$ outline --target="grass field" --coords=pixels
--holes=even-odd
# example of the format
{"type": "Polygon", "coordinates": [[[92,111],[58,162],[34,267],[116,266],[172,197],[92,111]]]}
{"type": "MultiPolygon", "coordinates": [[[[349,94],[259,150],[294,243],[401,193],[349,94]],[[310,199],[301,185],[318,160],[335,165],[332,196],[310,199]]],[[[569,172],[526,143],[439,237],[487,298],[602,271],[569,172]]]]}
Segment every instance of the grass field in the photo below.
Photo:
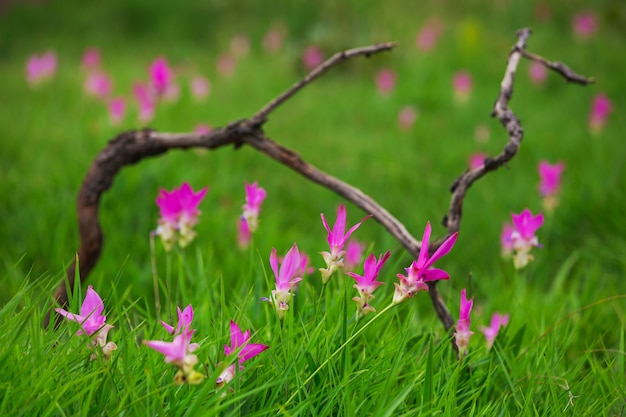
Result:
{"type": "MultiPolygon", "coordinates": [[[[620,132],[626,131],[623,43],[626,35],[626,7],[617,1],[579,2],[468,1],[454,7],[451,2],[369,1],[276,2],[272,7],[251,1],[166,2],[138,0],[87,4],[66,0],[55,2],[28,2],[0,7],[0,176],[0,278],[0,415],[251,415],[334,415],[621,416],[626,410],[625,330],[626,300],[625,145],[620,132]],[[435,237],[445,233],[440,221],[449,208],[449,186],[466,168],[472,153],[496,155],[509,139],[497,120],[489,118],[518,28],[532,26],[528,49],[598,80],[588,88],[565,83],[556,73],[535,84],[529,74],[530,61],[520,62],[511,106],[524,125],[525,139],[512,163],[473,184],[465,200],[462,225],[455,248],[436,264],[452,277],[437,286],[456,320],[459,315],[459,295],[465,287],[474,301],[468,354],[459,361],[425,291],[389,309],[397,276],[414,260],[376,221],[369,219],[352,235],[375,255],[390,251],[373,304],[378,312],[355,322],[354,280],[340,271],[324,286],[317,269],[325,266],[319,252],[329,250],[319,213],[334,222],[337,206],[346,203],[349,227],[368,214],[247,146],[210,151],[174,151],[122,170],[100,204],[105,237],[103,254],[88,281],[103,299],[108,323],[114,326],[108,337],[119,346],[110,360],[91,360],[87,336],[75,337],[79,326],[67,320],[57,329],[42,329],[45,307],[79,246],[75,199],[85,173],[100,150],[120,132],[147,126],[165,132],[188,132],[203,124],[219,127],[252,114],[307,73],[301,59],[306,47],[317,44],[326,56],[343,49],[384,41],[398,41],[395,51],[345,62],[307,87],[269,116],[264,133],[317,167],[357,187],[390,210],[418,240],[429,220],[435,237]],[[532,250],[536,260],[519,272],[500,253],[500,230],[512,213],[542,211],[537,164],[542,160],[565,163],[559,205],[537,233],[543,247],[532,250]],[[155,203],[160,188],[171,190],[186,181],[195,189],[210,187],[202,203],[196,238],[188,247],[166,252],[157,237],[151,252],[150,233],[156,229],[160,211],[155,203]],[[176,369],[142,341],[168,338],[159,321],[176,322],[176,308],[193,304],[197,370],[207,377],[200,385],[174,384],[176,369]],[[282,323],[270,304],[259,301],[275,287],[269,260],[272,247],[283,256],[295,241],[317,270],[305,276],[282,323]],[[148,67],[160,55],[170,61],[181,89],[178,100],[158,103],[153,120],[142,124],[132,94],[134,82],[148,80],[148,67]],[[112,78],[114,95],[127,98],[127,112],[119,125],[112,125],[104,102],[84,92],[83,52],[91,46],[100,49],[102,69],[112,78]],[[269,349],[252,358],[225,388],[216,388],[215,380],[235,358],[224,354],[231,318],[269,349]],[[244,183],[255,181],[267,191],[251,247],[238,249],[236,224],[244,201],[244,183]],[[26,81],[26,60],[49,50],[56,54],[58,66],[54,76],[33,86],[26,81]],[[591,102],[601,92],[609,98],[612,109],[602,129],[592,133],[589,124],[591,102]],[[494,312],[509,313],[510,321],[489,350],[480,331],[494,312]],[[430,51],[416,48],[416,34],[432,21],[439,25],[439,39],[430,51]],[[465,103],[455,99],[452,78],[461,70],[472,76],[472,89],[465,103]],[[579,13],[592,13],[598,25],[588,37],[574,32],[571,22],[579,13]],[[207,77],[211,86],[208,97],[196,101],[187,87],[195,74],[207,77]],[[396,73],[396,87],[387,95],[377,92],[375,78],[383,68],[396,73]],[[270,53],[261,41],[271,27],[285,35],[279,50],[270,53]],[[409,105],[418,112],[413,126],[400,128],[397,114],[409,105]],[[220,55],[234,54],[235,71],[227,76],[217,69],[220,55]],[[250,39],[249,50],[237,56],[230,41],[239,33],[250,39]]],[[[86,292],[86,283],[73,294],[68,311],[78,312],[86,292]]]]}

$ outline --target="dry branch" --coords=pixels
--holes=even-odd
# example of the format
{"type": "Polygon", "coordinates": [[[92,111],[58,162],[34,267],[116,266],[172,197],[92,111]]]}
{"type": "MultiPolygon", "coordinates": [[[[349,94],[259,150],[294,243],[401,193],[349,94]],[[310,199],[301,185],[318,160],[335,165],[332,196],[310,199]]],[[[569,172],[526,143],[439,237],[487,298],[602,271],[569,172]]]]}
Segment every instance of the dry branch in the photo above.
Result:
{"type": "MultiPolygon", "coordinates": [[[[204,148],[213,149],[232,144],[237,148],[245,144],[254,148],[292,169],[308,179],[339,194],[373,216],[413,257],[417,258],[421,244],[397,219],[375,201],[360,190],[318,169],[304,161],[298,154],[278,144],[264,135],[262,128],[269,114],[319,76],[343,61],[360,56],[368,56],[393,49],[395,43],[382,43],[339,52],[327,60],[298,82],[263,107],[252,117],[234,122],[223,128],[219,128],[205,134],[187,133],[162,133],[149,129],[125,132],[110,141],[106,148],[100,152],[86,174],[78,196],[77,209],[80,239],[80,246],[74,262],[67,270],[69,289],[73,292],[75,279],[76,259],[80,262],[80,278],[83,283],[96,264],[101,254],[103,235],[98,216],[100,196],[112,185],[114,177],[123,167],[134,164],[145,158],[163,154],[172,149],[204,148]]],[[[493,113],[507,129],[509,140],[502,153],[494,158],[488,158],[482,167],[464,173],[453,183],[450,208],[443,222],[447,228],[448,234],[435,242],[429,250],[432,254],[447,236],[459,230],[464,196],[471,184],[485,174],[503,165],[515,155],[523,136],[523,131],[520,122],[507,107],[513,91],[513,77],[521,56],[536,60],[548,61],[525,52],[525,44],[530,33],[530,29],[522,29],[518,34],[518,40],[511,52],[500,92],[493,113]]],[[[448,331],[455,323],[434,283],[429,283],[430,297],[438,317],[448,331]]],[[[584,77],[576,75],[564,65],[552,64],[552,68],[558,71],[569,80],[583,84],[584,77]],[[557,68],[568,69],[560,72],[557,68]]],[[[55,290],[54,299],[57,304],[66,305],[68,298],[64,282],[55,290]]],[[[48,312],[44,325],[49,325],[50,316],[48,312]]]]}

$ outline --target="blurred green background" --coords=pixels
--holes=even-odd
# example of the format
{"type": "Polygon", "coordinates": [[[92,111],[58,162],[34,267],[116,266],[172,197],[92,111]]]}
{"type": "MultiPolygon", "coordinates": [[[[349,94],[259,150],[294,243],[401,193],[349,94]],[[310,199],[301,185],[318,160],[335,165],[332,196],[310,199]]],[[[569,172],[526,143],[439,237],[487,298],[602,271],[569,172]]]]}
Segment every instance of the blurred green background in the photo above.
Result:
{"type": "MultiPolygon", "coordinates": [[[[140,127],[132,99],[132,82],[147,78],[147,67],[158,56],[165,56],[176,70],[182,93],[178,102],[161,104],[149,126],[162,131],[192,131],[200,122],[218,126],[248,116],[305,74],[301,59],[304,48],[317,44],[326,56],[343,49],[383,41],[397,41],[400,45],[392,52],[344,63],[311,85],[271,115],[265,127],[268,136],[301,154],[310,163],[356,186],[385,206],[419,239],[427,220],[433,223],[435,236],[444,233],[439,224],[449,205],[449,186],[466,167],[471,153],[498,154],[507,140],[505,130],[489,116],[517,29],[530,25],[534,31],[527,50],[555,60],[562,60],[578,72],[596,78],[598,83],[585,88],[567,83],[552,73],[542,85],[531,82],[528,61],[520,63],[511,107],[523,122],[526,136],[519,153],[508,168],[491,174],[473,186],[467,196],[459,241],[446,267],[453,277],[443,296],[455,301],[471,272],[475,292],[489,299],[492,281],[511,278],[512,265],[500,259],[499,236],[502,223],[524,208],[540,211],[537,165],[540,160],[566,163],[561,203],[540,234],[543,245],[528,273],[529,285],[548,288],[556,272],[573,252],[580,255],[573,268],[595,268],[588,279],[597,280],[598,296],[623,291],[626,247],[624,160],[626,149],[622,136],[626,64],[623,51],[626,28],[626,5],[619,1],[504,1],[325,1],[182,1],[176,3],[161,1],[87,2],[67,0],[3,2],[0,11],[0,166],[0,252],[4,278],[0,285],[0,305],[8,300],[26,277],[57,280],[78,246],[74,201],[84,174],[99,151],[119,132],[140,127]],[[127,97],[130,108],[121,126],[111,126],[105,105],[83,92],[82,53],[91,46],[100,49],[103,69],[113,78],[114,94],[127,97]],[[32,88],[26,81],[25,66],[29,55],[49,50],[58,54],[58,69],[54,78],[32,88]],[[250,39],[250,52],[238,58],[232,76],[220,75],[215,67],[219,56],[230,51],[232,38],[242,33],[250,39]],[[613,109],[601,134],[591,135],[587,121],[592,102],[597,93],[606,93],[613,109]],[[465,104],[455,103],[451,77],[462,69],[474,78],[471,95],[465,104]],[[438,21],[442,30],[434,48],[426,51],[416,48],[416,36],[426,24],[438,21]],[[211,95],[203,102],[194,101],[188,91],[187,82],[197,73],[211,81],[211,95]],[[376,91],[375,76],[382,68],[390,68],[398,75],[395,90],[385,97],[376,91]],[[579,13],[591,13],[598,21],[597,31],[586,37],[576,34],[571,22],[579,13]],[[285,40],[276,54],[266,51],[260,42],[271,27],[281,29],[285,40]],[[419,116],[410,130],[400,129],[396,118],[405,105],[415,108],[419,116]]],[[[105,234],[104,250],[91,282],[109,282],[115,276],[137,296],[151,296],[149,232],[155,229],[159,211],[154,203],[159,187],[170,189],[188,180],[195,189],[210,186],[198,231],[197,251],[215,271],[232,271],[242,258],[235,244],[235,223],[244,197],[243,182],[257,180],[268,192],[255,242],[260,257],[266,260],[273,245],[283,252],[295,241],[320,264],[317,253],[327,246],[318,213],[333,213],[341,199],[247,147],[209,152],[176,151],[123,170],[102,200],[101,217],[105,234]]],[[[399,245],[372,220],[359,229],[358,239],[370,243],[377,254],[390,248],[402,268],[411,261],[399,245]]],[[[348,204],[349,222],[356,222],[364,214],[348,204]]]]}

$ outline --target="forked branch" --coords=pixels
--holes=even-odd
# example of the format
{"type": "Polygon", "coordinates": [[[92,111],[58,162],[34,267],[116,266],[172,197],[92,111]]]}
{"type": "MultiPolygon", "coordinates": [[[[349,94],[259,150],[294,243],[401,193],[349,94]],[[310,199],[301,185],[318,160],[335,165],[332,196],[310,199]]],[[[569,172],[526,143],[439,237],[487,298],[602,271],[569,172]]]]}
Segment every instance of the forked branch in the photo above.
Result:
{"type": "MultiPolygon", "coordinates": [[[[252,117],[234,122],[205,134],[189,133],[163,133],[148,129],[122,133],[108,143],[107,147],[99,153],[85,176],[78,196],[77,209],[80,239],[80,245],[76,258],[80,263],[80,278],[83,283],[96,264],[101,254],[103,235],[99,220],[99,204],[101,195],[111,187],[115,175],[126,166],[134,164],[145,158],[163,154],[172,149],[206,148],[214,149],[227,145],[241,146],[248,145],[289,167],[306,178],[342,196],[373,216],[414,258],[418,258],[421,242],[408,232],[404,225],[373,199],[355,187],[327,174],[306,162],[295,152],[280,145],[264,135],[262,128],[270,113],[318,77],[343,61],[360,56],[368,57],[377,53],[393,49],[396,45],[392,43],[382,43],[337,53],[316,68],[305,77],[263,107],[252,117]]],[[[507,106],[512,94],[514,74],[521,55],[526,57],[525,44],[531,30],[523,29],[518,34],[518,41],[512,50],[493,114],[498,117],[509,133],[509,141],[500,155],[486,159],[482,167],[464,173],[453,184],[450,208],[443,221],[449,235],[459,230],[464,196],[471,184],[488,172],[496,169],[504,164],[514,156],[522,139],[523,133],[520,122],[507,106]]],[[[441,297],[435,284],[429,283],[430,297],[439,318],[447,330],[454,326],[454,321],[441,297]]],[[[65,305],[69,299],[64,282],[55,291],[54,297],[56,304],[65,305]]],[[[66,270],[70,291],[74,290],[76,261],[66,270]]],[[[560,73],[570,80],[588,80],[568,70],[560,73]]],[[[432,253],[437,249],[445,237],[435,242],[428,250],[432,253]]],[[[49,312],[43,325],[48,326],[50,318],[49,312]]],[[[544,59],[533,55],[531,59],[544,59]]]]}

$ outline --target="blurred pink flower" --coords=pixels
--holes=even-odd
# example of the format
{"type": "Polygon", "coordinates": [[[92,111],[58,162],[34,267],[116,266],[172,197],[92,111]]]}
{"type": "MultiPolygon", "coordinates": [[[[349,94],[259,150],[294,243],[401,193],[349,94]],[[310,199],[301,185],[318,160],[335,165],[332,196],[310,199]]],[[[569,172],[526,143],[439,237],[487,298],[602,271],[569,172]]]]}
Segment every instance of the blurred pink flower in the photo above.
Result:
{"type": "Polygon", "coordinates": [[[438,249],[430,257],[428,248],[432,228],[429,221],[425,229],[422,240],[419,255],[417,260],[413,261],[409,267],[405,269],[407,276],[401,274],[397,274],[401,284],[395,283],[395,290],[392,303],[396,304],[414,296],[418,291],[422,290],[429,291],[426,282],[445,279],[449,279],[449,274],[440,269],[435,268],[431,268],[435,261],[449,253],[456,241],[458,236],[458,231],[446,239],[438,249]]]}
{"type": "Polygon", "coordinates": [[[587,38],[593,35],[597,30],[598,25],[596,16],[590,12],[586,12],[575,15],[572,21],[572,26],[574,31],[576,35],[583,38],[587,38]]]}
{"type": "Polygon", "coordinates": [[[84,88],[87,94],[91,95],[102,100],[106,100],[110,96],[112,92],[112,83],[110,77],[105,73],[101,71],[91,71],[87,76],[84,84],[84,88]]]}
{"type": "Polygon", "coordinates": [[[149,72],[150,78],[150,86],[158,98],[164,96],[173,83],[173,73],[166,58],[162,57],[158,57],[151,63],[149,72]]]}
{"type": "Polygon", "coordinates": [[[555,209],[558,204],[558,196],[561,184],[561,175],[565,166],[563,162],[559,162],[553,165],[552,165],[546,161],[540,161],[538,168],[541,181],[538,188],[543,198],[543,206],[546,211],[551,212],[555,209]]]}
{"type": "Polygon", "coordinates": [[[322,52],[321,48],[315,45],[311,45],[306,48],[303,52],[302,61],[304,65],[307,70],[311,70],[319,65],[323,62],[324,58],[323,52],[322,52]]]}
{"type": "Polygon", "coordinates": [[[220,75],[228,77],[232,76],[234,74],[236,67],[236,60],[231,54],[227,53],[223,53],[218,56],[217,63],[217,71],[220,75]]]}
{"type": "Polygon", "coordinates": [[[535,233],[544,222],[544,218],[543,214],[533,215],[529,209],[525,209],[519,214],[512,214],[512,221],[514,230],[511,236],[515,253],[513,255],[515,269],[520,269],[526,266],[526,265],[535,258],[530,254],[530,250],[534,247],[539,246],[538,239],[535,233]]]}
{"type": "Polygon", "coordinates": [[[32,85],[36,85],[43,81],[51,78],[55,75],[57,68],[57,58],[55,53],[51,51],[47,51],[43,55],[39,56],[35,54],[31,55],[27,61],[26,68],[26,72],[27,82],[32,85]]]}
{"type": "Polygon", "coordinates": [[[398,123],[400,130],[405,131],[410,130],[413,126],[418,116],[417,110],[412,106],[406,106],[401,109],[398,115],[398,123]]]}
{"type": "Polygon", "coordinates": [[[539,62],[533,61],[529,67],[529,74],[531,81],[535,84],[543,84],[547,77],[547,70],[545,66],[539,62]]]}
{"type": "Polygon", "coordinates": [[[276,289],[272,291],[270,298],[264,298],[264,300],[271,302],[274,306],[280,319],[284,318],[285,311],[289,309],[289,303],[293,291],[295,290],[296,284],[303,279],[297,275],[301,272],[301,266],[300,255],[296,243],[294,243],[283,259],[279,266],[279,261],[276,249],[273,247],[270,255],[270,265],[275,277],[276,285],[276,289]]]}
{"type": "Polygon", "coordinates": [[[271,53],[275,53],[280,50],[283,44],[285,35],[283,25],[273,24],[268,30],[264,36],[262,42],[263,47],[267,52],[271,53]]]}
{"type": "Polygon", "coordinates": [[[504,314],[502,315],[496,312],[492,316],[491,321],[489,327],[481,326],[481,331],[485,336],[487,345],[487,349],[491,349],[501,327],[507,327],[509,320],[509,314],[504,314]]]}
{"type": "Polygon", "coordinates": [[[212,128],[210,125],[206,124],[200,124],[195,127],[194,132],[200,134],[206,134],[211,132],[212,128]]]}
{"type": "Polygon", "coordinates": [[[237,243],[239,248],[242,249],[249,247],[251,240],[252,234],[248,222],[244,217],[239,217],[237,225],[237,243]]]}
{"type": "Polygon", "coordinates": [[[193,228],[198,222],[198,217],[200,214],[198,207],[208,190],[208,186],[203,188],[197,192],[194,191],[186,181],[179,188],[175,188],[170,192],[160,188],[156,202],[160,210],[160,217],[155,234],[160,236],[166,250],[170,250],[176,240],[181,247],[185,247],[192,241],[196,234],[193,228]]]}
{"type": "Polygon", "coordinates": [[[326,262],[327,268],[321,268],[322,278],[324,284],[326,284],[334,272],[338,269],[343,267],[343,257],[345,253],[343,249],[344,245],[351,235],[370,215],[365,216],[361,221],[353,226],[345,233],[346,221],[346,212],[345,205],[341,204],[338,209],[336,220],[332,230],[330,228],[323,213],[321,213],[322,223],[328,234],[327,239],[329,246],[330,252],[320,252],[326,262]]]}
{"type": "Polygon", "coordinates": [[[591,133],[596,135],[600,133],[603,129],[606,123],[608,116],[612,110],[612,103],[604,93],[600,93],[595,96],[593,100],[589,117],[589,125],[591,133]]]}
{"type": "Polygon", "coordinates": [[[258,218],[261,206],[266,196],[266,191],[261,187],[259,187],[256,181],[251,184],[245,183],[245,203],[243,206],[243,216],[247,221],[251,232],[255,232],[258,226],[258,218]]]}
{"type": "Polygon", "coordinates": [[[478,153],[472,154],[469,159],[468,164],[470,169],[473,170],[477,169],[483,166],[484,162],[485,159],[489,157],[486,153],[479,152],[478,153]]]}
{"type": "Polygon", "coordinates": [[[512,235],[514,231],[514,229],[511,223],[506,222],[503,225],[502,231],[500,237],[501,249],[501,253],[503,258],[509,258],[512,254],[514,248],[513,245],[512,235]]]}
{"type": "Polygon", "coordinates": [[[459,355],[463,356],[467,351],[469,340],[473,333],[470,329],[470,315],[473,305],[473,298],[467,301],[466,295],[466,291],[464,288],[461,293],[459,318],[455,330],[455,342],[459,351],[459,355]]]}
{"type": "Polygon", "coordinates": [[[134,83],[133,88],[133,93],[139,107],[139,120],[144,123],[148,123],[153,119],[156,105],[154,100],[147,85],[143,83],[134,83]]]}
{"type": "Polygon", "coordinates": [[[396,82],[396,74],[394,70],[385,68],[378,72],[376,79],[376,86],[377,90],[380,95],[385,96],[391,94],[395,88],[396,82]]]}
{"type": "Polygon", "coordinates": [[[125,114],[126,108],[126,100],[122,97],[116,97],[109,102],[108,107],[111,124],[115,126],[119,125],[123,119],[125,114]]]}
{"type": "Polygon", "coordinates": [[[202,100],[209,96],[210,90],[210,84],[209,80],[205,77],[197,75],[192,78],[190,85],[190,90],[194,98],[198,100],[202,100]]]}
{"type": "Polygon", "coordinates": [[[426,23],[417,34],[415,41],[417,49],[424,52],[429,51],[434,48],[442,31],[443,27],[442,23],[436,19],[429,19],[426,23]]]}
{"type": "Polygon", "coordinates": [[[81,60],[83,69],[90,71],[94,70],[99,69],[101,62],[101,58],[100,53],[98,49],[94,47],[89,47],[91,48],[86,49],[83,55],[81,60]]]}
{"type": "MultiPolygon", "coordinates": [[[[246,361],[258,355],[270,347],[262,344],[253,344],[249,343],[250,335],[250,329],[243,333],[235,322],[231,319],[230,324],[230,345],[224,345],[224,352],[226,356],[229,356],[236,353],[238,360],[237,362],[241,370],[244,370],[242,364],[246,361]]],[[[234,378],[235,372],[235,363],[223,371],[217,379],[215,384],[220,387],[229,382],[234,378]]]]}
{"type": "Polygon", "coordinates": [[[472,89],[472,78],[469,72],[463,70],[458,72],[454,74],[453,79],[453,83],[454,97],[456,102],[460,104],[467,102],[470,96],[472,89]]]}
{"type": "Polygon", "coordinates": [[[365,245],[353,239],[348,241],[346,247],[344,263],[344,269],[348,271],[352,271],[357,268],[360,264],[362,260],[363,256],[363,252],[365,249],[365,245]]]}
{"type": "Polygon", "coordinates": [[[171,325],[168,324],[163,321],[160,322],[169,334],[175,335],[183,333],[185,334],[188,340],[190,340],[194,333],[195,329],[191,330],[191,322],[193,321],[194,313],[191,303],[182,310],[177,305],[177,314],[178,320],[175,328],[171,325]]]}
{"type": "Polygon", "coordinates": [[[248,55],[250,48],[250,40],[248,36],[244,33],[239,33],[234,35],[231,39],[230,44],[230,50],[232,54],[236,57],[242,57],[248,55]]]}
{"type": "Polygon", "coordinates": [[[380,255],[377,260],[374,254],[372,254],[367,257],[364,263],[364,272],[362,276],[352,272],[346,273],[357,281],[353,286],[357,289],[359,296],[353,298],[357,305],[356,319],[357,319],[370,312],[376,312],[375,308],[371,306],[370,302],[376,297],[372,294],[383,282],[377,281],[377,278],[383,265],[389,257],[390,253],[388,250],[384,255],[380,255]]]}

